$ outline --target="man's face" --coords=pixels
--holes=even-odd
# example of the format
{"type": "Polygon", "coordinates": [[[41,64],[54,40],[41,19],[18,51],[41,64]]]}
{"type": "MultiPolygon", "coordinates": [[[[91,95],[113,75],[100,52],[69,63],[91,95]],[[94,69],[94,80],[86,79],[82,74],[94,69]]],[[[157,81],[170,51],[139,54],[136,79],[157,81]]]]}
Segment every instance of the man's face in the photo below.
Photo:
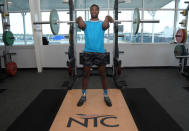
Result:
{"type": "Polygon", "coordinates": [[[96,6],[94,6],[90,9],[91,17],[92,18],[98,18],[99,10],[96,6]]]}

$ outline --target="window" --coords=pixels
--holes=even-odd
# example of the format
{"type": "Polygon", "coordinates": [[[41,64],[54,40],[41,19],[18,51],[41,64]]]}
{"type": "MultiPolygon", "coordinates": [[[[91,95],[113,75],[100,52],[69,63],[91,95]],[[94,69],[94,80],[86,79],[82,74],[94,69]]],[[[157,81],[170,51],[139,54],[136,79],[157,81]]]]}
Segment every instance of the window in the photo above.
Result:
{"type": "MultiPolygon", "coordinates": [[[[18,45],[33,44],[33,38],[32,29],[31,18],[30,13],[9,13],[10,25],[10,30],[13,34],[15,38],[14,45],[18,45]],[[25,28],[26,34],[24,38],[24,34],[24,23],[25,25],[25,28]],[[24,22],[23,24],[23,19],[25,16],[25,24],[24,22]]],[[[0,22],[1,23],[0,27],[0,31],[1,37],[2,38],[3,29],[2,28],[2,23],[0,22]]],[[[2,39],[0,45],[4,45],[2,41],[2,39]]]]}
{"type": "Polygon", "coordinates": [[[34,40],[33,39],[32,26],[31,21],[31,17],[30,13],[26,13],[25,16],[25,32],[26,30],[25,39],[25,44],[29,44],[27,45],[33,44],[34,40]]]}
{"type": "MultiPolygon", "coordinates": [[[[50,27],[50,24],[42,24],[42,29],[43,35],[47,35],[47,36],[51,34],[52,34],[50,27]]],[[[42,21],[49,21],[50,13],[51,12],[43,12],[41,13],[42,21]]]]}
{"type": "MultiPolygon", "coordinates": [[[[114,39],[114,24],[110,24],[110,27],[109,28],[105,33],[105,41],[103,42],[108,43],[112,44],[114,39]],[[109,34],[108,36],[108,31],[109,29],[109,34]]],[[[112,16],[113,19],[113,11],[109,11],[109,15],[112,16]]],[[[107,10],[107,14],[108,16],[108,12],[107,10]]],[[[105,15],[104,18],[105,20],[105,15]]]]}
{"type": "Polygon", "coordinates": [[[168,43],[172,41],[173,39],[173,35],[174,17],[174,11],[168,11],[163,10],[159,11],[144,11],[144,19],[151,19],[160,20],[160,23],[148,23],[144,24],[144,32],[143,39],[144,43],[155,43],[168,42],[168,43]]]}
{"type": "MultiPolygon", "coordinates": [[[[68,44],[69,42],[69,33],[70,25],[66,23],[61,23],[60,26],[59,35],[64,37],[61,38],[64,38],[60,41],[64,44],[68,44]]],[[[69,17],[68,11],[62,11],[58,12],[58,13],[60,21],[69,21],[70,20],[69,17]]]]}
{"type": "Polygon", "coordinates": [[[10,23],[10,29],[12,33],[13,33],[15,38],[14,45],[24,45],[24,41],[23,36],[24,32],[23,25],[23,19],[21,13],[9,13],[10,23]]]}
{"type": "MultiPolygon", "coordinates": [[[[53,35],[49,24],[43,24],[42,27],[43,37],[46,37],[49,41],[50,44],[54,44],[52,43],[59,44],[68,44],[69,42],[69,24],[65,23],[60,23],[60,25],[59,34],[56,36],[53,35]]],[[[58,12],[59,18],[59,20],[62,21],[69,21],[69,14],[67,12],[69,11],[60,11],[58,12]]],[[[44,12],[40,13],[42,14],[42,21],[49,21],[50,13],[51,12],[44,12]]]]}
{"type": "MultiPolygon", "coordinates": [[[[118,31],[119,31],[118,33],[120,37],[118,37],[118,42],[121,43],[126,43],[131,42],[133,38],[132,35],[132,23],[130,22],[123,22],[119,24],[118,27],[118,31]]],[[[118,13],[118,18],[120,21],[123,20],[130,20],[132,19],[132,15],[133,11],[129,11],[130,10],[126,11],[120,11],[119,15],[118,13]]],[[[110,27],[111,36],[112,35],[114,34],[113,25],[111,29],[110,27]]],[[[113,12],[112,15],[113,17],[113,12]]]]}
{"type": "MultiPolygon", "coordinates": [[[[81,29],[80,30],[76,24],[77,34],[77,43],[82,44],[86,43],[85,42],[85,38],[84,33],[81,29]]],[[[85,14],[88,14],[88,11],[77,11],[76,13],[76,17],[77,17],[81,16],[83,19],[85,21],[89,19],[89,17],[85,17],[86,15],[85,14]]],[[[87,16],[88,16],[89,15],[87,15],[87,16]]]]}
{"type": "MultiPolygon", "coordinates": [[[[175,0],[161,1],[157,1],[153,0],[150,4],[148,0],[143,0],[136,3],[132,3],[134,2],[129,0],[127,1],[131,3],[120,3],[119,6],[120,11],[119,16],[119,20],[132,20],[133,14],[133,9],[137,7],[141,9],[142,7],[142,3],[144,3],[144,12],[140,11],[140,19],[149,19],[160,20],[160,23],[143,23],[143,33],[141,30],[142,24],[141,24],[137,35],[132,35],[132,22],[122,22],[119,26],[119,35],[118,42],[121,43],[169,43],[173,41],[174,20],[174,16],[175,0]],[[144,18],[142,18],[142,14],[144,14],[144,18]]],[[[90,20],[90,13],[89,8],[93,3],[97,3],[100,7],[99,19],[103,21],[108,12],[107,8],[110,8],[109,15],[114,16],[114,11],[113,9],[114,1],[110,1],[110,7],[106,7],[108,6],[107,0],[105,2],[95,0],[91,2],[89,1],[84,1],[76,4],[76,18],[81,15],[84,20],[90,20]]],[[[52,35],[50,28],[50,26],[46,24],[42,25],[43,35],[49,39],[50,43],[69,44],[69,24],[61,23],[60,26],[59,35],[61,39],[55,39],[56,36],[52,35]]],[[[176,29],[183,28],[179,23],[186,18],[180,14],[181,9],[184,9],[189,5],[184,3],[187,0],[179,0],[178,6],[180,11],[177,12],[178,17],[176,29]]],[[[105,36],[104,43],[113,43],[114,37],[114,24],[110,24],[110,28],[105,32],[105,36]]],[[[77,28],[76,24],[77,43],[85,43],[84,32],[77,28]]],[[[69,16],[68,11],[58,11],[60,21],[69,21],[69,16]]],[[[42,21],[49,21],[49,17],[50,13],[48,12],[42,12],[42,21]]],[[[29,34],[31,33],[26,33],[29,34]]]]}
{"type": "Polygon", "coordinates": [[[170,43],[173,39],[174,20],[174,14],[175,2],[174,0],[166,1],[154,1],[149,4],[145,2],[147,2],[147,0],[144,0],[144,8],[145,8],[144,15],[144,19],[159,20],[160,20],[160,23],[145,23],[143,27],[143,43],[159,43],[163,42],[170,43]],[[148,9],[150,10],[147,10],[148,9]],[[153,10],[154,9],[156,10],[153,10]]]}
{"type": "Polygon", "coordinates": [[[186,9],[188,5],[189,4],[183,3],[189,0],[178,0],[180,1],[178,5],[178,8],[181,9],[186,9]]]}

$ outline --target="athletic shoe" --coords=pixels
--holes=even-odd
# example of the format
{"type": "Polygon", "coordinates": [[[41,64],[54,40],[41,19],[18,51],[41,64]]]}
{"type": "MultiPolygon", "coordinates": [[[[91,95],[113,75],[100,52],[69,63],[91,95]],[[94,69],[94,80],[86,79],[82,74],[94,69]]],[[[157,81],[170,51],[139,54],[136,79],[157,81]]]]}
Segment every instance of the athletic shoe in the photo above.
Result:
{"type": "Polygon", "coordinates": [[[110,96],[104,96],[104,100],[107,106],[111,107],[112,105],[112,103],[109,97],[110,96]]]}
{"type": "Polygon", "coordinates": [[[86,100],[86,96],[81,96],[80,100],[78,101],[77,106],[82,106],[83,104],[86,100]]]}

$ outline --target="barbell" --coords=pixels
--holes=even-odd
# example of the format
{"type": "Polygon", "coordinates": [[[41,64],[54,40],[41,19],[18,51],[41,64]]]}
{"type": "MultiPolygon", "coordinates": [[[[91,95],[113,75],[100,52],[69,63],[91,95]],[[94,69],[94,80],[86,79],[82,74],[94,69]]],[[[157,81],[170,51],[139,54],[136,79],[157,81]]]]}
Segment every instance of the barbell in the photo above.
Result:
{"type": "MultiPolygon", "coordinates": [[[[76,23],[76,21],[59,21],[59,17],[56,9],[53,9],[52,11],[51,9],[49,21],[35,22],[33,22],[34,25],[39,24],[50,24],[50,27],[53,34],[56,35],[58,34],[60,26],[60,23],[76,23]]],[[[133,15],[133,20],[114,20],[114,23],[128,22],[132,22],[133,24],[133,34],[137,34],[138,32],[139,27],[140,23],[158,23],[161,21],[157,20],[141,20],[140,17],[139,9],[137,8],[135,8],[133,15]]]]}

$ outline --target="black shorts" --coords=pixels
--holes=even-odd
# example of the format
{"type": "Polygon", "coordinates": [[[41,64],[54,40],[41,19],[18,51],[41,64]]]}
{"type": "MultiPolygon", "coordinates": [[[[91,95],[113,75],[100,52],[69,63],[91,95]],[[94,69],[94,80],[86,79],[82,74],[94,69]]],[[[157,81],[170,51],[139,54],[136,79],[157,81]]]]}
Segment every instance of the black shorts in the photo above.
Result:
{"type": "Polygon", "coordinates": [[[101,66],[105,66],[107,63],[106,53],[102,53],[90,52],[84,52],[83,57],[83,65],[87,66],[91,66],[90,67],[94,65],[101,66]]]}

